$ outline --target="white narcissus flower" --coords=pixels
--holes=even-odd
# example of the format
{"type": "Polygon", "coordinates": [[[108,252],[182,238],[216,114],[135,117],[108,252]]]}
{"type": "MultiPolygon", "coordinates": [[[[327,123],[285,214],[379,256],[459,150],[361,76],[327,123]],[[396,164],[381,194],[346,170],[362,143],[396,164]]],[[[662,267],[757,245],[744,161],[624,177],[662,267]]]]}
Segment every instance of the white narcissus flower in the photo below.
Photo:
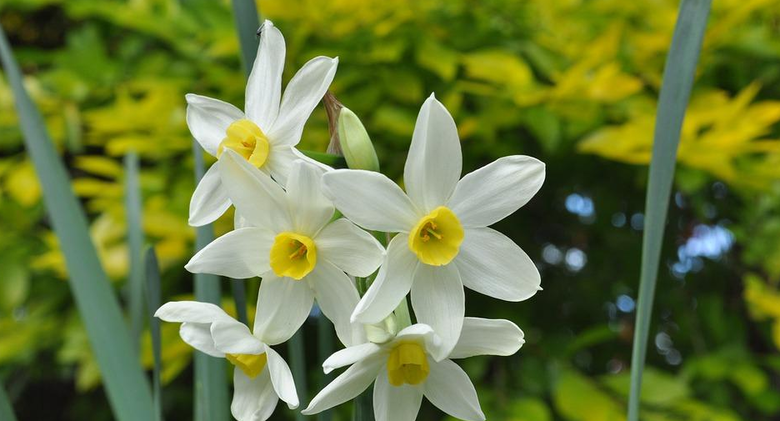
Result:
{"type": "MultiPolygon", "coordinates": [[[[281,81],[285,58],[285,42],[281,32],[267,19],[264,24],[255,61],[247,83],[245,96],[245,113],[234,106],[219,100],[193,94],[185,95],[188,104],[186,120],[192,135],[208,154],[218,157],[226,150],[234,150],[245,160],[272,177],[281,184],[285,185],[292,163],[297,159],[307,159],[293,147],[299,143],[305,123],[333,80],[338,62],[338,58],[317,57],[306,63],[291,79],[282,98],[281,81]]],[[[230,207],[231,202],[221,186],[221,178],[217,172],[217,167],[212,166],[204,175],[191,198],[189,224],[195,226],[201,226],[214,221],[230,207]]]]}
{"type": "Polygon", "coordinates": [[[461,178],[462,160],[460,144],[454,120],[444,106],[432,94],[420,109],[404,171],[406,192],[381,173],[356,170],[336,170],[323,175],[324,191],[347,218],[367,229],[398,233],[388,245],[386,257],[377,277],[355,310],[352,319],[364,323],[377,323],[393,311],[410,290],[413,308],[419,321],[431,326],[442,338],[444,350],[451,349],[458,339],[465,310],[463,286],[492,297],[508,301],[523,301],[540,290],[540,275],[533,262],[523,250],[505,235],[486,227],[503,219],[527,203],[541,187],[545,176],[545,164],[529,156],[510,156],[502,158],[461,178]]]}
{"type": "Polygon", "coordinates": [[[434,355],[441,353],[439,338],[429,326],[422,324],[413,325],[404,329],[392,340],[383,344],[366,343],[346,348],[335,353],[324,362],[323,367],[326,373],[341,367],[352,365],[322,390],[302,413],[308,415],[316,414],[354,398],[374,383],[373,404],[376,421],[412,421],[416,419],[423,396],[441,410],[456,418],[472,421],[485,420],[473,385],[465,372],[451,360],[479,355],[499,355],[504,356],[514,354],[524,343],[523,332],[514,324],[506,320],[494,320],[474,318],[465,318],[461,336],[448,358],[437,361],[434,355]]]}
{"type": "Polygon", "coordinates": [[[239,421],[265,421],[271,416],[280,398],[287,403],[290,409],[298,408],[299,402],[293,378],[286,362],[270,345],[275,344],[264,337],[264,332],[255,325],[253,334],[247,326],[235,320],[215,304],[187,301],[166,303],[156,311],[155,316],[165,321],[182,323],[180,329],[180,335],[183,340],[194,348],[213,357],[225,358],[234,365],[234,392],[231,408],[232,415],[239,421]]]}
{"type": "Polygon", "coordinates": [[[321,191],[322,168],[301,160],[292,163],[286,190],[233,151],[226,151],[218,161],[223,187],[242,218],[241,227],[218,238],[196,254],[184,268],[194,273],[208,273],[242,279],[258,276],[262,278],[259,293],[256,322],[270,341],[284,342],[295,333],[309,315],[315,298],[325,316],[333,322],[339,339],[347,346],[362,340],[365,333],[360,325],[350,323],[350,315],[360,299],[355,284],[347,275],[365,277],[373,273],[382,261],[384,250],[375,238],[343,217],[331,222],[335,210],[333,204],[321,191]]]}

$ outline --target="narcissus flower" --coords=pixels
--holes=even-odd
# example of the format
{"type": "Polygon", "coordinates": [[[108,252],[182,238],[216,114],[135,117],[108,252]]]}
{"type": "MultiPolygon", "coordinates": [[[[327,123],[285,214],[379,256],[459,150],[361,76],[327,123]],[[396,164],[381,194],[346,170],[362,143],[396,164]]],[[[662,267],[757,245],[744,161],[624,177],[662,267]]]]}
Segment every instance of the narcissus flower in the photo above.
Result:
{"type": "MultiPolygon", "coordinates": [[[[297,159],[307,159],[294,148],[300,140],[304,126],[311,113],[322,98],[334,77],[338,62],[337,58],[317,57],[309,61],[293,76],[282,98],[281,91],[281,81],[285,58],[285,42],[281,32],[267,19],[264,24],[256,58],[246,88],[245,113],[234,106],[219,100],[193,94],[187,94],[187,123],[193,136],[208,154],[218,157],[226,150],[233,150],[243,159],[284,185],[287,179],[291,165],[297,159]]],[[[217,173],[217,167],[212,166],[203,177],[191,198],[189,223],[194,226],[200,226],[214,221],[228,209],[231,203],[221,185],[221,178],[217,173]]]]}
{"type": "Polygon", "coordinates": [[[524,344],[523,332],[514,324],[506,320],[494,320],[474,318],[465,318],[460,338],[449,357],[438,361],[436,355],[442,352],[439,338],[429,326],[422,324],[413,325],[402,330],[394,339],[382,344],[366,343],[346,348],[335,353],[324,362],[323,367],[326,373],[340,367],[351,366],[322,390],[302,413],[309,415],[321,412],[357,396],[374,383],[373,402],[376,421],[415,421],[423,395],[441,410],[457,418],[472,421],[485,420],[473,385],[464,371],[451,360],[479,355],[512,355],[524,344]]]}
{"type": "Polygon", "coordinates": [[[257,311],[257,323],[270,341],[283,342],[290,338],[306,319],[316,299],[324,315],[334,323],[339,339],[347,346],[364,337],[362,326],[350,324],[350,315],[360,299],[354,283],[344,272],[354,276],[365,277],[373,273],[381,263],[384,250],[374,237],[343,217],[331,222],[335,210],[332,203],[321,191],[322,168],[301,160],[292,163],[286,190],[234,151],[228,149],[217,162],[226,194],[244,220],[241,227],[218,238],[195,255],[185,267],[192,273],[209,273],[241,279],[262,276],[257,311]]]}
{"type": "Polygon", "coordinates": [[[365,323],[377,323],[393,311],[410,290],[413,307],[419,321],[431,326],[442,338],[444,349],[451,349],[458,339],[464,314],[464,286],[489,296],[508,301],[521,301],[533,296],[540,287],[540,276],[532,260],[509,237],[486,227],[503,219],[528,202],[541,187],[545,176],[545,164],[529,156],[507,156],[461,178],[462,160],[460,144],[454,120],[444,106],[432,95],[423,105],[417,120],[404,171],[405,192],[383,174],[357,170],[336,170],[323,175],[324,190],[344,215],[366,229],[398,233],[388,245],[386,258],[377,277],[353,313],[352,319],[365,323]]]}
{"type": "Polygon", "coordinates": [[[262,330],[255,324],[254,333],[250,332],[248,327],[232,318],[216,305],[208,303],[184,301],[186,302],[167,302],[156,311],[155,316],[165,321],[182,323],[179,334],[183,340],[194,348],[213,357],[226,358],[234,367],[234,392],[231,408],[232,415],[239,421],[265,421],[271,416],[280,398],[292,409],[297,408],[299,404],[296,388],[288,365],[280,355],[269,346],[275,343],[266,339],[262,330]]]}

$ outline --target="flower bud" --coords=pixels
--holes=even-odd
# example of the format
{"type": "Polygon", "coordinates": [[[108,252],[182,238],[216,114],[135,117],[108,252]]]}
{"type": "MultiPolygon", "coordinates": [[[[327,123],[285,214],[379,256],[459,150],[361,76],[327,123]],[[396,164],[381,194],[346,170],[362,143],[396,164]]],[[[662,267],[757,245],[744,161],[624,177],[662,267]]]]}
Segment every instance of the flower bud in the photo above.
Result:
{"type": "Polygon", "coordinates": [[[344,107],[340,111],[338,119],[338,132],[341,149],[349,168],[376,171],[380,170],[378,159],[374,147],[366,130],[359,118],[348,108],[344,107]]]}

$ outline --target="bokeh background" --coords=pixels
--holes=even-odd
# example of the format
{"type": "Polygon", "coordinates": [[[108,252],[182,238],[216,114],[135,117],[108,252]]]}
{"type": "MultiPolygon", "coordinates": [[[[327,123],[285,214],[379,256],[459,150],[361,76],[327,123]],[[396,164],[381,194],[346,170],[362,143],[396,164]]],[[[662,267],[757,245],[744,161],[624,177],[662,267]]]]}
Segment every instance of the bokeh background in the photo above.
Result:
{"type": "MultiPolygon", "coordinates": [[[[509,318],[525,329],[527,344],[511,358],[473,358],[463,363],[476,385],[488,419],[518,421],[603,421],[624,419],[643,226],[644,198],[657,94],[679,2],[670,0],[447,0],[259,0],[260,15],[273,20],[287,38],[286,80],[313,55],[340,56],[340,66],[331,91],[362,118],[377,148],[384,172],[399,180],[418,108],[431,91],[446,104],[458,124],[464,152],[464,171],[471,171],[505,154],[529,154],[547,163],[547,181],[531,203],[497,226],[524,248],[540,267],[544,290],[525,303],[504,303],[470,293],[467,315],[509,318]]],[[[779,0],[715,0],[680,146],[678,169],[663,252],[643,394],[643,420],[780,420],[780,4],[779,0]]],[[[128,269],[122,159],[130,150],[140,154],[145,241],[157,247],[163,269],[163,300],[192,298],[192,278],[182,267],[192,254],[194,233],[185,221],[193,183],[192,141],[185,123],[185,93],[196,92],[243,105],[244,74],[229,0],[1,0],[0,19],[26,76],[25,80],[70,171],[74,188],[90,216],[92,238],[121,299],[125,299],[128,269]]],[[[0,374],[21,420],[111,420],[97,367],[67,284],[67,270],[41,201],[41,190],[23,146],[8,82],[0,76],[0,374]]],[[[169,419],[192,419],[192,351],[178,338],[176,325],[163,325],[164,410],[169,419]]],[[[329,139],[324,109],[317,109],[306,128],[301,148],[323,152],[329,139]]],[[[315,317],[305,324],[311,398],[319,379],[315,317]]],[[[445,418],[426,402],[419,419],[437,420],[445,418]]],[[[147,335],[140,343],[144,365],[152,365],[147,335]]],[[[218,234],[231,228],[229,214],[216,224],[218,234]]],[[[273,419],[292,419],[291,413],[280,406],[273,419]]],[[[255,302],[257,280],[249,282],[249,303],[255,302]]],[[[224,307],[235,311],[226,281],[224,307]]],[[[348,405],[335,413],[337,419],[349,419],[348,405]]]]}

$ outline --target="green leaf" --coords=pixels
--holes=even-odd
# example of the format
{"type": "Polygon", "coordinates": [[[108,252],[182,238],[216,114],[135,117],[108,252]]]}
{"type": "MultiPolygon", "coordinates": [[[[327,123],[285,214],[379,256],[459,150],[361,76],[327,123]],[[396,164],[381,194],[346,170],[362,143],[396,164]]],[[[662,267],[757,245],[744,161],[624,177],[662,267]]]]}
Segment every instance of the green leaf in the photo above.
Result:
{"type": "Polygon", "coordinates": [[[129,266],[128,285],[131,328],[132,338],[139,350],[140,338],[144,325],[144,285],[142,249],[144,240],[142,224],[142,201],[139,182],[139,161],[136,153],[130,152],[124,157],[125,181],[124,185],[125,191],[125,207],[127,226],[127,240],[129,252],[129,266]]]}
{"type": "Polygon", "coordinates": [[[148,310],[148,314],[153,356],[154,360],[153,377],[153,394],[155,409],[156,420],[160,421],[164,418],[162,416],[161,370],[161,339],[160,320],[154,316],[155,312],[161,305],[161,292],[159,266],[157,257],[154,247],[149,247],[146,251],[145,255],[146,287],[148,310]]]}
{"type": "Polygon", "coordinates": [[[648,188],[646,200],[642,258],[636,326],[632,353],[631,380],[628,414],[629,421],[638,421],[641,386],[655,289],[660,261],[660,255],[681,129],[692,87],[696,68],[712,0],[682,0],[680,10],[665,68],[658,106],[655,128],[652,159],[650,164],[648,188]]]}
{"type": "Polygon", "coordinates": [[[0,419],[7,421],[16,421],[17,419],[13,411],[13,409],[3,386],[0,382],[0,419]]]}
{"type": "MultiPolygon", "coordinates": [[[[678,376],[674,376],[659,370],[649,368],[645,370],[643,377],[641,400],[642,403],[661,407],[669,407],[672,403],[683,401],[691,395],[691,391],[684,379],[678,376]]],[[[604,376],[601,381],[606,386],[622,396],[628,396],[630,388],[630,374],[626,372],[620,374],[604,376]]]]}
{"type": "MultiPolygon", "coordinates": [[[[324,315],[320,313],[317,326],[318,326],[318,344],[317,349],[318,361],[324,361],[335,351],[334,342],[334,325],[324,315]]],[[[318,387],[321,391],[326,385],[336,377],[332,374],[326,374],[321,370],[317,370],[319,378],[319,382],[318,387]]],[[[332,410],[325,410],[318,414],[317,421],[331,421],[333,417],[332,410]]]]}
{"type": "Polygon", "coordinates": [[[103,377],[108,398],[116,418],[122,421],[153,419],[153,414],[151,394],[123,319],[117,299],[98,258],[94,245],[89,236],[87,220],[70,186],[70,178],[48,135],[42,118],[23,86],[21,72],[13,56],[4,32],[0,27],[0,58],[13,91],[26,147],[31,157],[43,189],[44,201],[62,248],[70,276],[69,283],[103,377]]]}
{"type": "MultiPolygon", "coordinates": [[[[226,379],[226,367],[224,359],[216,358],[195,350],[195,396],[194,411],[196,419],[200,421],[228,421],[229,406],[228,401],[228,389],[226,379]]],[[[218,276],[209,274],[194,274],[194,281],[195,297],[197,301],[212,303],[219,306],[221,299],[220,280],[218,276]]],[[[196,252],[204,247],[214,240],[213,226],[210,224],[196,229],[196,252]]],[[[195,164],[195,180],[197,184],[203,176],[205,171],[202,151],[199,144],[193,140],[193,152],[195,164]]]]}
{"type": "MultiPolygon", "coordinates": [[[[302,397],[301,401],[308,401],[306,374],[307,375],[305,360],[303,329],[302,326],[292,337],[288,342],[288,351],[291,361],[290,366],[299,398],[302,397]]],[[[299,408],[295,413],[296,421],[305,421],[306,417],[301,413],[299,408]]]]}

